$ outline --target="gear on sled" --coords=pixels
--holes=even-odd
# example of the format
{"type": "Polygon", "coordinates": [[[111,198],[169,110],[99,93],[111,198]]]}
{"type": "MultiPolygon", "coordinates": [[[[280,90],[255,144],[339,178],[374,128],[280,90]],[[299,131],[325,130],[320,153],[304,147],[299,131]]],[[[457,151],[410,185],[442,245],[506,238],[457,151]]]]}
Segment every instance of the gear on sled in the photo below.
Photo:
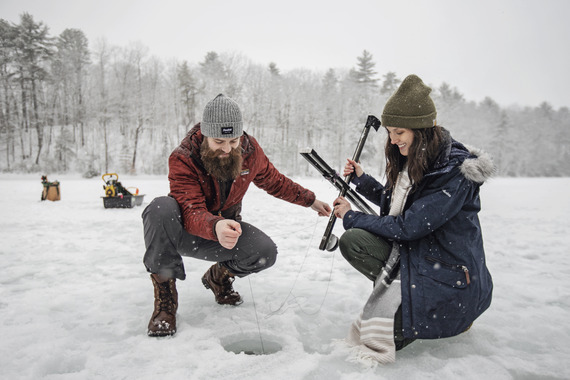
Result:
{"type": "Polygon", "coordinates": [[[134,187],[124,187],[118,180],[119,177],[117,173],[106,173],[101,176],[105,184],[103,187],[105,194],[103,198],[104,208],[130,208],[142,205],[144,194],[139,195],[139,189],[134,187]],[[135,189],[130,191],[129,189],[135,189]]]}

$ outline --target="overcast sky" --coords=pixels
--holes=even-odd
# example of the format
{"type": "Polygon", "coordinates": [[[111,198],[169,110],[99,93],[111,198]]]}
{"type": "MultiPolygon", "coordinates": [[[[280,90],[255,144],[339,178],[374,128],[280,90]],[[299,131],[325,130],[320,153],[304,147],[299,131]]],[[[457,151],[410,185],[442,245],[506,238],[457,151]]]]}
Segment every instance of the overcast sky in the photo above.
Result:
{"type": "Polygon", "coordinates": [[[151,54],[165,59],[174,58],[195,63],[202,61],[207,52],[240,53],[254,62],[265,65],[275,62],[282,72],[297,68],[325,71],[329,68],[352,68],[364,49],[373,55],[379,75],[393,70],[400,78],[414,72],[434,87],[446,82],[460,91],[467,100],[481,101],[487,95],[502,105],[538,106],[544,100],[556,108],[570,105],[570,1],[564,0],[326,0],[179,0],[0,0],[0,18],[16,23],[25,11],[49,27],[50,35],[55,36],[67,28],[82,29],[93,47],[97,39],[106,38],[110,44],[126,47],[130,42],[140,42],[148,47],[151,54]]]}

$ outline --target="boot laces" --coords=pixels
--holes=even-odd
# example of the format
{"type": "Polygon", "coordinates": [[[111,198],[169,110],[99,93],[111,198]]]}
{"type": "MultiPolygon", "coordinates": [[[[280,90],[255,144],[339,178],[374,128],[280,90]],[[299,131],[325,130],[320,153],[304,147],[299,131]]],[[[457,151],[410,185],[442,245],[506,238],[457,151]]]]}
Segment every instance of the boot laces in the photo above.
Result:
{"type": "Polygon", "coordinates": [[[174,304],[173,296],[171,290],[170,281],[169,281],[159,284],[159,311],[165,311],[171,313],[173,308],[174,304]]]}
{"type": "Polygon", "coordinates": [[[231,277],[226,281],[224,283],[224,287],[221,293],[223,293],[221,295],[225,297],[239,297],[239,293],[234,290],[232,283],[236,280],[232,277],[231,277]]]}

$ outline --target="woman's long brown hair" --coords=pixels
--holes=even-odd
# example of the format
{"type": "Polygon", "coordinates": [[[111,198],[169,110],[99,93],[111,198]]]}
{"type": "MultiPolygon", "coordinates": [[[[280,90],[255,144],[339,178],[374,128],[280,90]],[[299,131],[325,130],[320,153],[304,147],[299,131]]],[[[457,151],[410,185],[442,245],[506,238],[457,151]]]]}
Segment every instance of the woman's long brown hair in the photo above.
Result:
{"type": "Polygon", "coordinates": [[[414,189],[416,187],[438,156],[443,139],[443,135],[442,128],[437,125],[431,128],[419,129],[412,129],[415,136],[407,157],[400,154],[399,148],[396,145],[392,144],[388,135],[385,148],[386,166],[387,188],[392,189],[395,185],[398,176],[407,162],[408,166],[408,173],[414,189]]]}

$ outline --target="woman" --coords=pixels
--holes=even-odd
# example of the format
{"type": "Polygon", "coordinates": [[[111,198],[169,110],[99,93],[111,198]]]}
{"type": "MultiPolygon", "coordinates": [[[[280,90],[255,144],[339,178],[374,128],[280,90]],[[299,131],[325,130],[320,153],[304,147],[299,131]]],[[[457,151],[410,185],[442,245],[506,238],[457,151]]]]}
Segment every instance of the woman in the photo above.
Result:
{"type": "Polygon", "coordinates": [[[481,229],[477,214],[480,209],[479,187],[494,171],[493,162],[484,152],[470,149],[452,139],[448,131],[436,124],[436,108],[429,95],[431,91],[418,76],[409,75],[386,104],[381,119],[388,133],[385,150],[387,184],[383,185],[365,173],[357,162],[348,160],[343,174],[355,173],[353,181],[358,192],[380,207],[380,217],[351,210],[350,205],[342,196],[335,200],[334,214],[341,219],[346,230],[340,240],[340,249],[347,261],[376,284],[359,318],[352,324],[348,339],[349,344],[359,347],[361,355],[371,357],[381,362],[395,361],[395,352],[416,339],[433,339],[454,336],[467,330],[475,319],[490,306],[492,291],[492,279],[486,266],[481,229]]]}

